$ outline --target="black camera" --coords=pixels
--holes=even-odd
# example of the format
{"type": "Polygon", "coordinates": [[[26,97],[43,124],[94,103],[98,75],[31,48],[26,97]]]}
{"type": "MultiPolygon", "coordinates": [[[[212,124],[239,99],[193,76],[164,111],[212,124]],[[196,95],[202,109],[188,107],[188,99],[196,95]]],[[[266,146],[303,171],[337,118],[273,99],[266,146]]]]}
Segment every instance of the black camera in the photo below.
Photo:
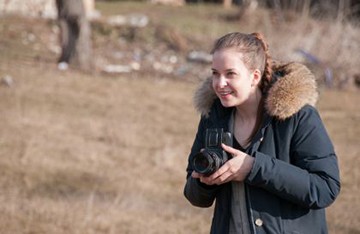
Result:
{"type": "Polygon", "coordinates": [[[220,168],[229,158],[229,156],[227,152],[223,150],[221,144],[224,143],[225,145],[232,146],[232,135],[230,132],[226,132],[221,128],[215,128],[211,129],[206,129],[205,145],[205,149],[195,155],[194,156],[192,161],[193,167],[195,171],[206,176],[210,175],[220,168]]]}

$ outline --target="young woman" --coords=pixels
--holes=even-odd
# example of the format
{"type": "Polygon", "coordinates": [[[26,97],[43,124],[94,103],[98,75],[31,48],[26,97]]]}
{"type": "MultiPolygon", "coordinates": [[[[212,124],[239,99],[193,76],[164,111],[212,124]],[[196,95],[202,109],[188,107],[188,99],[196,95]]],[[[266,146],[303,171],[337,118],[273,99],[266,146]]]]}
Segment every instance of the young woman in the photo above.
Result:
{"type": "Polygon", "coordinates": [[[245,34],[236,32],[228,34],[218,39],[213,47],[212,77],[204,82],[195,95],[196,108],[201,112],[201,119],[190,155],[187,170],[187,179],[184,191],[185,197],[196,207],[210,207],[216,199],[211,232],[220,234],[235,233],[243,234],[252,233],[288,233],[316,234],[327,233],[325,210],[336,198],[340,190],[339,170],[336,155],[331,142],[317,111],[313,106],[317,100],[316,83],[312,74],[305,66],[295,63],[276,65],[270,61],[267,44],[260,33],[245,34]],[[194,156],[205,149],[206,129],[222,129],[233,134],[233,146],[221,144],[222,149],[231,157],[211,174],[202,174],[194,170],[194,156]]]}

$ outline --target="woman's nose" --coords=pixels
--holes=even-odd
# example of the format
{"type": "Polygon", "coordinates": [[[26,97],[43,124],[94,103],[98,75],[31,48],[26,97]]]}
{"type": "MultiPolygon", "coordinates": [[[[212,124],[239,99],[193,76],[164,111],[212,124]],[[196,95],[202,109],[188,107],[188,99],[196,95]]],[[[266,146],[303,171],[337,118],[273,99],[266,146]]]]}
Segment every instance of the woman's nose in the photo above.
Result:
{"type": "Polygon", "coordinates": [[[220,76],[218,80],[218,85],[221,89],[222,88],[227,86],[227,82],[224,76],[220,76]]]}

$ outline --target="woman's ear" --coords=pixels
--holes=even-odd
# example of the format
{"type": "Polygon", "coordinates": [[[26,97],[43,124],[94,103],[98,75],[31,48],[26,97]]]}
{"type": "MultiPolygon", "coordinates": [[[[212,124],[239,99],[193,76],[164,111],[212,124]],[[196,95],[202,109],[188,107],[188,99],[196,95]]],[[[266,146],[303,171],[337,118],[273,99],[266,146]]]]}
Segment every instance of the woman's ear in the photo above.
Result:
{"type": "Polygon", "coordinates": [[[262,75],[259,69],[255,69],[253,73],[252,74],[252,84],[250,85],[255,86],[256,86],[260,83],[262,75]]]}

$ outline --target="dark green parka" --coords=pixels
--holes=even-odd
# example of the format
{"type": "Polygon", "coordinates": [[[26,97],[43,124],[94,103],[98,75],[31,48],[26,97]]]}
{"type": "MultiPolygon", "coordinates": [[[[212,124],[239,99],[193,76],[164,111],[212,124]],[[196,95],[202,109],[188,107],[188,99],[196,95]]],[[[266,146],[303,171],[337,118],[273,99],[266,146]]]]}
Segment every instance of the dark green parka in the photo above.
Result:
{"type": "MultiPolygon", "coordinates": [[[[261,233],[288,234],[292,233],[317,234],[327,233],[325,210],[335,199],[339,193],[340,187],[339,171],[337,158],[330,140],[318,113],[314,106],[317,99],[316,84],[314,77],[305,66],[294,63],[277,66],[273,66],[278,79],[271,87],[266,97],[265,106],[267,113],[262,125],[250,144],[249,153],[255,160],[251,171],[244,182],[249,220],[252,233],[261,233]]],[[[226,108],[222,106],[211,87],[211,80],[207,79],[197,91],[195,97],[196,107],[202,114],[195,140],[189,158],[189,163],[187,169],[187,179],[184,191],[185,196],[194,206],[203,207],[209,207],[216,201],[211,229],[211,233],[224,234],[229,233],[232,189],[230,182],[222,185],[208,186],[191,177],[193,169],[190,161],[194,155],[204,148],[205,130],[209,128],[223,128],[228,131],[229,122],[233,108],[226,108]]]]}

